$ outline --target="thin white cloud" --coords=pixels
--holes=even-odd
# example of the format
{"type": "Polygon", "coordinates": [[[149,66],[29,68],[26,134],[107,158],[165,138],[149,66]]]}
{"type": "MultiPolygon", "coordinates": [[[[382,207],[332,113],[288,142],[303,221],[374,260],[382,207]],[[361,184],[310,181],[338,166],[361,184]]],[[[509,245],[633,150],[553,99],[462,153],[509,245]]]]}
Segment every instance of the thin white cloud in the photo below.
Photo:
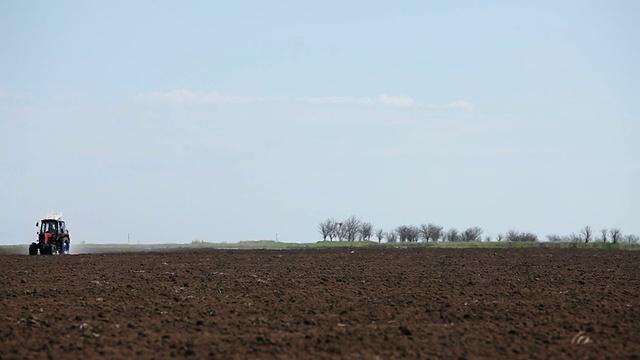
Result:
{"type": "Polygon", "coordinates": [[[471,102],[463,100],[456,100],[444,106],[447,108],[455,108],[470,111],[474,109],[474,105],[471,102]]]}
{"type": "Polygon", "coordinates": [[[378,98],[378,103],[385,105],[389,105],[405,107],[412,106],[416,105],[416,101],[412,98],[408,96],[403,96],[405,95],[398,96],[380,95],[378,98]]]}
{"type": "Polygon", "coordinates": [[[299,98],[300,100],[318,104],[346,104],[369,105],[374,105],[375,103],[371,98],[365,97],[359,97],[337,96],[331,96],[327,97],[319,97],[303,98],[299,98]]]}
{"type": "Polygon", "coordinates": [[[380,105],[404,107],[414,106],[417,104],[415,100],[408,96],[401,95],[397,96],[381,95],[376,98],[366,97],[340,96],[312,97],[267,96],[244,96],[226,95],[215,92],[192,91],[183,89],[166,92],[160,92],[138,95],[136,100],[148,102],[171,103],[206,104],[233,103],[266,102],[294,101],[318,104],[349,104],[369,106],[376,105],[380,105]]]}
{"type": "Polygon", "coordinates": [[[411,97],[402,95],[398,96],[381,95],[374,99],[369,97],[330,96],[326,97],[319,97],[297,98],[297,100],[320,104],[345,104],[368,105],[383,105],[403,107],[415,106],[418,103],[411,97]]]}
{"type": "Polygon", "coordinates": [[[426,107],[430,109],[460,109],[468,111],[472,111],[475,107],[474,104],[468,101],[464,100],[456,100],[444,105],[440,104],[427,104],[426,107]]]}
{"type": "Polygon", "coordinates": [[[183,103],[197,103],[201,104],[216,103],[244,103],[254,101],[253,97],[227,95],[223,95],[216,92],[196,92],[188,90],[173,90],[175,91],[153,93],[139,96],[140,99],[148,101],[183,103]]]}
{"type": "Polygon", "coordinates": [[[281,101],[285,101],[290,99],[289,96],[263,96],[257,98],[258,101],[269,102],[281,101]]]}

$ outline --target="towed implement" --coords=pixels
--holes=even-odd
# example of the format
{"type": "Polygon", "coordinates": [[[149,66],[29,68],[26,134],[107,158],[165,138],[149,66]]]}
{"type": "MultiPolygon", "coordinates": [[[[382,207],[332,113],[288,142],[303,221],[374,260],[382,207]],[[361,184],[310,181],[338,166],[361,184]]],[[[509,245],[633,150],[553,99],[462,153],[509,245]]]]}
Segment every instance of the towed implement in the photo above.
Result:
{"type": "Polygon", "coordinates": [[[70,236],[64,221],[62,219],[62,213],[53,213],[48,215],[39,222],[36,223],[36,227],[39,227],[37,242],[33,242],[29,248],[29,255],[38,255],[38,253],[42,255],[67,254],[69,253],[70,236]]]}

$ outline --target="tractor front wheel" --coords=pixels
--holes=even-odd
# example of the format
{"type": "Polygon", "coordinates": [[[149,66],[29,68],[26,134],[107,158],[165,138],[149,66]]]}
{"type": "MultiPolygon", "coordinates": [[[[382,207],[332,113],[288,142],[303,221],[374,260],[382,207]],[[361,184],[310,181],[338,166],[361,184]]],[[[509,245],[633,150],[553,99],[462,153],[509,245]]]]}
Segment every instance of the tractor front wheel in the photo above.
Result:
{"type": "Polygon", "coordinates": [[[37,243],[33,242],[29,247],[29,255],[37,255],[38,253],[38,247],[37,243]]]}
{"type": "Polygon", "coordinates": [[[43,245],[41,249],[40,250],[40,254],[43,255],[51,255],[52,253],[52,249],[51,245],[43,245]]]}

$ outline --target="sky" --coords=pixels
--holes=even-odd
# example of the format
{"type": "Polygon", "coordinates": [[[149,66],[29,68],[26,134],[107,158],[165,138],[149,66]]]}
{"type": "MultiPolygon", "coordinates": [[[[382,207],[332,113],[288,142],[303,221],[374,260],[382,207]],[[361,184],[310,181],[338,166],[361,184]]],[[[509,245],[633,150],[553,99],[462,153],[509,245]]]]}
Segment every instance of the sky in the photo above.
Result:
{"type": "Polygon", "coordinates": [[[595,229],[619,227],[625,233],[640,234],[640,85],[639,1],[332,1],[22,1],[0,0],[0,204],[1,244],[25,244],[35,239],[35,222],[53,210],[63,212],[73,241],[92,243],[148,243],[274,239],[289,242],[319,241],[318,223],[328,218],[344,219],[353,214],[385,231],[407,224],[433,223],[462,230],[477,225],[492,237],[511,229],[545,235],[578,233],[586,224],[595,229]]]}

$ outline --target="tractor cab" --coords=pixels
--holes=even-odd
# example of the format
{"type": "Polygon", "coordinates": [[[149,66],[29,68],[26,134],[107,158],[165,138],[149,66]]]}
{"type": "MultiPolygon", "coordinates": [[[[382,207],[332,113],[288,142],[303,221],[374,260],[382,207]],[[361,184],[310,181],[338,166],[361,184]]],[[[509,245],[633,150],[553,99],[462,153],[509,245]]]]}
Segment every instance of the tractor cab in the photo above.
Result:
{"type": "MultiPolygon", "coordinates": [[[[66,227],[65,222],[61,220],[49,219],[43,219],[40,224],[40,229],[39,234],[68,234],[66,227]]],[[[35,224],[38,226],[38,223],[35,224]]]]}

